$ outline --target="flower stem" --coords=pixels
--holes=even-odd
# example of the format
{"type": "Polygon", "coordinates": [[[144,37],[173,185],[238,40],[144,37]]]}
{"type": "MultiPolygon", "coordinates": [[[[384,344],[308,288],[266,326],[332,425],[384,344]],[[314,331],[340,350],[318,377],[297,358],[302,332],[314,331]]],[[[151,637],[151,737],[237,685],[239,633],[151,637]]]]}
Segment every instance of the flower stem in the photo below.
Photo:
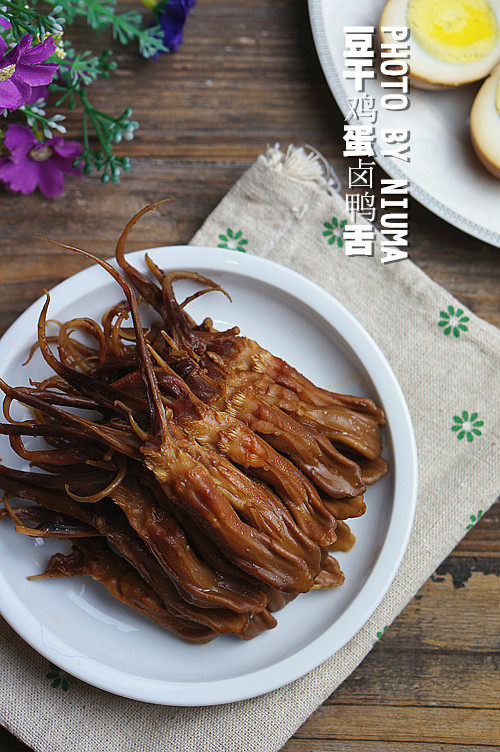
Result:
{"type": "Polygon", "coordinates": [[[108,159],[111,157],[111,150],[109,149],[108,140],[105,138],[100,125],[96,116],[96,111],[89,102],[85,93],[80,92],[79,95],[86,113],[91,122],[100,143],[108,159]]]}

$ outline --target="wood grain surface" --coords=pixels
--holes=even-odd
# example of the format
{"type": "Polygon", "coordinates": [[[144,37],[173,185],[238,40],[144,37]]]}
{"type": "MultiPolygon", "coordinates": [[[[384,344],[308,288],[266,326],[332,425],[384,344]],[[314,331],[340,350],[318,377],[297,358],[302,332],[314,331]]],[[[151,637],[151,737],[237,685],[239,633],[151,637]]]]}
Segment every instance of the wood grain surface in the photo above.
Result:
{"type": "MultiPolygon", "coordinates": [[[[143,219],[131,238],[130,249],[188,241],[227,190],[268,143],[312,143],[324,153],[346,186],[348,166],[342,156],[342,118],[323,78],[310,33],[306,3],[300,0],[199,0],[187,25],[184,44],[176,55],[165,56],[157,63],[142,61],[132,51],[113,44],[121,64],[114,79],[91,86],[95,102],[117,113],[130,104],[141,126],[135,140],[119,148],[133,158],[133,171],[115,188],[92,178],[68,180],[65,196],[54,202],[40,195],[24,196],[0,192],[2,241],[0,249],[0,332],[46,289],[87,265],[84,260],[33,238],[37,231],[93,250],[108,257],[125,220],[146,203],[168,196],[174,199],[168,207],[143,219]]],[[[301,728],[284,748],[285,752],[489,752],[500,746],[499,685],[494,672],[498,655],[498,579],[500,512],[498,504],[480,521],[417,594],[354,673],[301,728]]],[[[480,316],[500,324],[498,250],[455,229],[412,200],[411,205],[411,256],[415,262],[480,316]]],[[[27,752],[27,748],[8,733],[0,730],[0,752],[27,752]]],[[[70,32],[78,49],[96,48],[95,41],[81,25],[70,32]]],[[[80,137],[80,124],[76,114],[69,114],[71,136],[80,137]]],[[[111,44],[104,35],[97,47],[111,44]]]]}

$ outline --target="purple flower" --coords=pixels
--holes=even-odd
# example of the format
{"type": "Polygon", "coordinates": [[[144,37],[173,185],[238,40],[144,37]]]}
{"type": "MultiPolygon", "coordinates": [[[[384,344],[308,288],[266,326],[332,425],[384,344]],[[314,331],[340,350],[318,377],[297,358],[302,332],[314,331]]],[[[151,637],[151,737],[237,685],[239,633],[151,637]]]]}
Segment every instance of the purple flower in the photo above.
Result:
{"type": "Polygon", "coordinates": [[[5,18],[0,16],[0,29],[6,30],[7,29],[11,28],[11,23],[5,18]]]}
{"type": "Polygon", "coordinates": [[[189,11],[195,4],[195,0],[166,0],[166,2],[160,3],[156,9],[156,17],[162,28],[163,34],[163,42],[170,52],[176,52],[182,40],[184,27],[189,11]]]}
{"type": "Polygon", "coordinates": [[[6,41],[0,36],[0,108],[15,109],[21,106],[29,99],[32,92],[32,87],[46,85],[51,82],[57,69],[57,65],[43,62],[55,52],[56,46],[53,38],[48,38],[36,46],[31,47],[32,38],[30,34],[26,34],[16,46],[9,50],[6,41]]]}
{"type": "Polygon", "coordinates": [[[39,99],[46,100],[49,94],[49,89],[47,85],[43,85],[41,86],[35,86],[31,88],[31,92],[29,96],[26,100],[24,104],[28,105],[32,105],[36,103],[39,99]]]}
{"type": "Polygon", "coordinates": [[[5,184],[8,189],[25,194],[31,193],[38,186],[45,196],[54,198],[60,194],[64,187],[63,173],[74,175],[81,175],[81,168],[73,168],[73,162],[82,150],[81,144],[73,141],[66,141],[58,135],[41,144],[28,126],[10,125],[5,136],[4,145],[11,152],[8,156],[0,158],[0,178],[5,184]]]}

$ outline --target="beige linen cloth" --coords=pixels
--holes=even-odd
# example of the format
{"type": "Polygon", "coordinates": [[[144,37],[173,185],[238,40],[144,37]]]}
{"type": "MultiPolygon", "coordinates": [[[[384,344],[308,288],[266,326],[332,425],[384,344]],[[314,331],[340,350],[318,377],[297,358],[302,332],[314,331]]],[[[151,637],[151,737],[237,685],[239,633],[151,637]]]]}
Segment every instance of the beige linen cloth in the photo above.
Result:
{"type": "MultiPolygon", "coordinates": [[[[1,722],[37,752],[270,752],[278,749],[364,658],[385,626],[389,625],[444,558],[494,500],[498,489],[498,381],[499,331],[473,314],[408,260],[382,265],[379,257],[348,258],[344,253],[342,230],[346,215],[343,201],[323,175],[318,159],[292,147],[285,155],[275,147],[257,160],[220,203],[193,239],[193,244],[227,247],[269,258],[292,268],[324,287],[351,311],[375,339],[394,370],[408,402],[415,428],[419,455],[420,477],[416,518],[408,550],[393,583],[379,607],[358,634],[327,662],[294,683],[259,698],[217,707],[185,708],[157,706],[119,698],[65,675],[28,647],[4,621],[0,625],[1,683],[0,692],[1,722]]],[[[331,748],[342,752],[341,740],[331,748]]]]}

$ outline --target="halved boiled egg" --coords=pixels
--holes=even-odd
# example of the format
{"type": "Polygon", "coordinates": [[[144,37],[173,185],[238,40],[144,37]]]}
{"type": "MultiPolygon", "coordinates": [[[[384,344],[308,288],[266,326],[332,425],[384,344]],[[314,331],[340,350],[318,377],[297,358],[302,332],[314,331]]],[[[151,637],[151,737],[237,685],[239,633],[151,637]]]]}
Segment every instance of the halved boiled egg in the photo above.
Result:
{"type": "Polygon", "coordinates": [[[470,128],[473,145],[477,155],[486,168],[496,177],[500,179],[500,64],[499,62],[481,87],[475,98],[470,117],[470,128]]]}
{"type": "Polygon", "coordinates": [[[391,33],[382,29],[386,27],[408,27],[410,32],[410,72],[412,85],[423,88],[442,88],[470,83],[485,77],[500,60],[500,0],[389,0],[385,6],[380,21],[380,36],[383,43],[395,43],[391,33]]]}

